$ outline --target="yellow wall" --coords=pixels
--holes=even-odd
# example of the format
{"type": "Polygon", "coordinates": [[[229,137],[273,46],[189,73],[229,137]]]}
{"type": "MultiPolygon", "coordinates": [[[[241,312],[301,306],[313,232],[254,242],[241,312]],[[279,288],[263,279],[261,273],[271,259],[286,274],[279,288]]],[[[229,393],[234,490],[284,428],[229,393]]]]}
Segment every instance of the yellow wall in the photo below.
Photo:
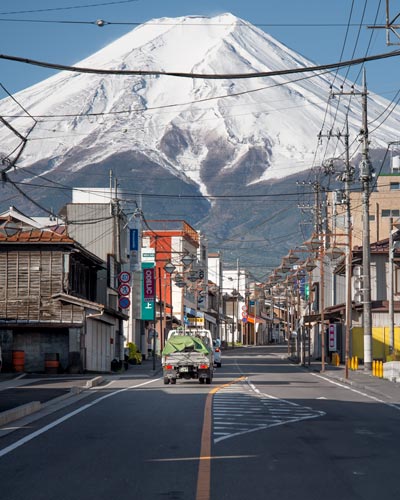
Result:
{"type": "MultiPolygon", "coordinates": [[[[372,330],[372,358],[386,361],[386,357],[389,353],[389,327],[374,327],[372,330]]],[[[364,359],[364,345],[363,328],[359,327],[354,327],[352,330],[352,347],[350,356],[356,356],[360,359],[364,359]]],[[[395,327],[394,332],[395,341],[394,350],[400,352],[400,327],[395,327]]]]}

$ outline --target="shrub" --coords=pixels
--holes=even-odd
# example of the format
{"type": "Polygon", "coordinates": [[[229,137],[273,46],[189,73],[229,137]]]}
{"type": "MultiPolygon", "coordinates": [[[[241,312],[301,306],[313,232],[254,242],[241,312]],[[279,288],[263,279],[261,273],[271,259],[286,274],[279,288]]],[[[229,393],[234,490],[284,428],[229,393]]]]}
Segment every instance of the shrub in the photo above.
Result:
{"type": "Polygon", "coordinates": [[[129,352],[128,353],[128,362],[132,364],[141,364],[142,360],[142,355],[135,344],[130,342],[128,345],[129,352]]]}

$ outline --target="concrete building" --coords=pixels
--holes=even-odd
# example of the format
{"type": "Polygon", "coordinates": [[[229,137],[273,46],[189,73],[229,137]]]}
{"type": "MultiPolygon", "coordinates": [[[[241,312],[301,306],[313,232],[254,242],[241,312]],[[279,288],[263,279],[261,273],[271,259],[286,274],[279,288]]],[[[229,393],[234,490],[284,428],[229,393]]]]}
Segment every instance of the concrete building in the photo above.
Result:
{"type": "MultiPolygon", "coordinates": [[[[395,220],[400,217],[400,179],[399,162],[397,156],[392,163],[391,171],[387,174],[381,174],[377,176],[375,189],[370,194],[370,205],[369,209],[370,217],[370,242],[372,243],[388,238],[390,230],[390,219],[395,220]]],[[[336,192],[331,192],[329,197],[328,208],[328,230],[334,234],[338,234],[337,242],[343,241],[343,236],[345,225],[345,205],[338,202],[340,198],[336,192]]],[[[363,195],[361,191],[352,191],[350,195],[352,226],[352,246],[362,246],[362,230],[363,224],[362,220],[363,206],[362,197],[363,195]]]]}

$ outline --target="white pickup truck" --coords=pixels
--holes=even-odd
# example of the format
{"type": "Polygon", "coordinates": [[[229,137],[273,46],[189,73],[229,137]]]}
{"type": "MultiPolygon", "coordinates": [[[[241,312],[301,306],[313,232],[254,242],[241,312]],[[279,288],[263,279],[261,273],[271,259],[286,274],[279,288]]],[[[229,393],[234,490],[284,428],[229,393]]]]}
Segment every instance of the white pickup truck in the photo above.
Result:
{"type": "Polygon", "coordinates": [[[214,361],[211,331],[202,329],[178,329],[170,331],[164,348],[162,352],[162,363],[164,380],[164,384],[175,384],[177,379],[198,379],[200,383],[205,383],[210,384],[213,377],[214,361]]]}

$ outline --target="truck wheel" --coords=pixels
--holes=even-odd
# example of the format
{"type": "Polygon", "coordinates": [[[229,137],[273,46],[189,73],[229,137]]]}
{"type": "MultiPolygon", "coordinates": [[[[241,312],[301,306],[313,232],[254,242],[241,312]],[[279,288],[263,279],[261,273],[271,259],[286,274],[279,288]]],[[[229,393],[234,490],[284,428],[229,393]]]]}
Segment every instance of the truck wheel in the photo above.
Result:
{"type": "Polygon", "coordinates": [[[199,382],[200,384],[204,384],[204,378],[199,378],[199,382]]]}
{"type": "Polygon", "coordinates": [[[206,383],[209,384],[211,383],[211,377],[207,377],[206,379],[206,383]]]}
{"type": "Polygon", "coordinates": [[[221,363],[217,363],[217,367],[219,368],[223,365],[221,363]]]}
{"type": "Polygon", "coordinates": [[[164,384],[167,385],[169,384],[170,380],[168,377],[164,377],[164,384]]]}
{"type": "Polygon", "coordinates": [[[172,384],[176,384],[176,378],[172,378],[171,380],[170,378],[170,383],[172,384]]]}

